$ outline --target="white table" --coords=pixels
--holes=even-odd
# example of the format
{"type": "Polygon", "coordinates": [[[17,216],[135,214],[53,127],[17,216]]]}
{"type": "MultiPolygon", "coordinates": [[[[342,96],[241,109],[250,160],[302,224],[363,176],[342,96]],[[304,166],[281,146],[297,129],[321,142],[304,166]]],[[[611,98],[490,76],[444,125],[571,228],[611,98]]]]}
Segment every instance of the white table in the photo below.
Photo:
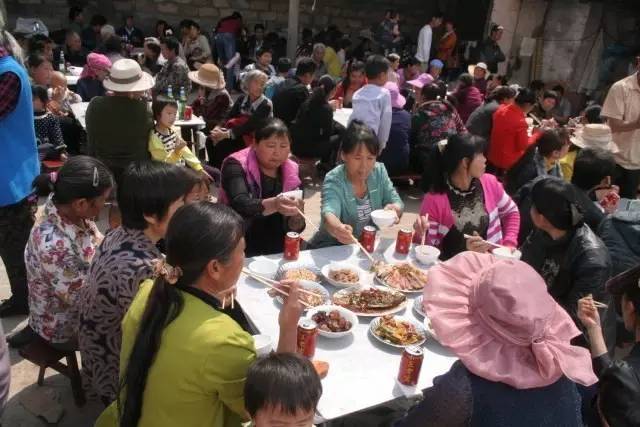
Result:
{"type": "Polygon", "coordinates": [[[81,102],[79,103],[71,104],[71,108],[75,116],[84,129],[86,129],[86,124],[85,119],[86,113],[87,107],[88,109],[89,102],[81,102]]]}
{"type": "MultiPolygon", "coordinates": [[[[90,102],[81,102],[70,105],[74,114],[82,126],[82,127],[86,129],[86,123],[85,121],[86,111],[90,102]]],[[[186,121],[178,120],[175,122],[175,126],[182,127],[192,127],[198,129],[204,128],[206,125],[202,118],[194,115],[193,114],[191,120],[186,121]]]]}
{"type": "Polygon", "coordinates": [[[353,110],[352,108],[342,108],[335,110],[333,116],[333,120],[342,125],[346,128],[348,124],[348,122],[353,110]]]}
{"type": "MultiPolygon", "coordinates": [[[[400,363],[402,350],[384,345],[369,335],[368,328],[371,318],[360,317],[352,335],[338,339],[318,338],[315,359],[329,362],[330,366],[328,376],[322,380],[323,394],[318,406],[318,411],[323,421],[332,420],[359,411],[386,403],[400,397],[419,393],[423,389],[430,387],[434,378],[447,372],[456,359],[449,351],[433,340],[428,340],[424,347],[425,355],[417,389],[403,391],[396,381],[400,363]]],[[[249,319],[260,332],[269,335],[277,347],[279,305],[267,295],[265,287],[243,274],[239,280],[237,298],[249,319]]],[[[368,271],[369,261],[353,246],[342,246],[309,251],[302,251],[298,262],[313,262],[318,268],[332,261],[349,261],[368,271]]],[[[412,308],[413,300],[420,294],[408,294],[410,299],[409,304],[399,315],[422,321],[412,308]]],[[[262,257],[281,263],[281,255],[262,257]]],[[[393,242],[386,238],[380,245],[382,250],[393,242]]],[[[330,293],[334,293],[337,289],[323,282],[330,293]]],[[[364,281],[371,283],[372,275],[364,281]]]]}

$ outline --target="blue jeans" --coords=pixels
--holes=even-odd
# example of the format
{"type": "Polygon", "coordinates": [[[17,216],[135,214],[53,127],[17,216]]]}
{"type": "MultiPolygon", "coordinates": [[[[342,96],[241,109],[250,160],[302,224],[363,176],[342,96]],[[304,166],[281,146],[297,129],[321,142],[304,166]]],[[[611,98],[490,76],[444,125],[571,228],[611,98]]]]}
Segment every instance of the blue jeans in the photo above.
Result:
{"type": "MultiPolygon", "coordinates": [[[[232,59],[236,52],[236,43],[235,36],[230,33],[220,33],[215,36],[215,44],[217,53],[222,65],[224,66],[232,59]]],[[[233,81],[234,75],[232,69],[224,68],[225,80],[227,84],[227,87],[233,87],[234,82],[233,81]]]]}

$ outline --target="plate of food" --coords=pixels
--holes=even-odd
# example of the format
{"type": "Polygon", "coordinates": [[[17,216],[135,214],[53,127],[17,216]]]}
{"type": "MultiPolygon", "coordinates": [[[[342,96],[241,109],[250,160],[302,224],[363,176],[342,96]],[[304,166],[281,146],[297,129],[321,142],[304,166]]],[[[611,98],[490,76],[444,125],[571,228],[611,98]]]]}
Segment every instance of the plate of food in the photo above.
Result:
{"type": "Polygon", "coordinates": [[[394,264],[378,263],[375,267],[375,279],[382,284],[391,288],[396,289],[402,292],[413,293],[422,292],[428,280],[427,273],[408,263],[400,263],[394,264]]]}
{"type": "MultiPolygon", "coordinates": [[[[329,292],[324,287],[318,283],[306,280],[299,280],[300,288],[310,292],[300,292],[300,300],[306,303],[310,306],[313,307],[329,304],[331,299],[329,292]]],[[[276,301],[281,304],[284,304],[284,296],[271,288],[268,292],[270,296],[275,297],[276,301]]],[[[282,289],[288,293],[288,288],[282,289]]]]}
{"type": "Polygon", "coordinates": [[[320,271],[314,264],[299,262],[289,262],[281,265],[276,274],[275,279],[278,280],[305,280],[315,282],[319,282],[320,276],[320,271]]]}
{"type": "Polygon", "coordinates": [[[350,287],[359,285],[363,272],[358,268],[345,263],[331,263],[322,267],[321,271],[323,275],[330,284],[337,287],[350,287]]]}
{"type": "Polygon", "coordinates": [[[329,338],[339,338],[347,335],[353,331],[358,321],[356,314],[343,307],[332,305],[323,305],[311,309],[307,312],[307,316],[316,322],[318,326],[319,335],[329,338]]]}
{"type": "Polygon", "coordinates": [[[343,289],[333,294],[332,299],[333,303],[340,306],[348,309],[359,316],[369,317],[373,317],[396,313],[404,309],[407,303],[407,297],[402,293],[384,286],[374,286],[365,288],[359,287],[354,287],[343,289]]]}
{"type": "Polygon", "coordinates": [[[422,345],[426,340],[427,336],[427,332],[423,325],[419,323],[409,319],[391,315],[387,315],[373,319],[370,324],[369,329],[370,333],[377,339],[383,343],[394,347],[401,348],[413,345],[422,345]]]}

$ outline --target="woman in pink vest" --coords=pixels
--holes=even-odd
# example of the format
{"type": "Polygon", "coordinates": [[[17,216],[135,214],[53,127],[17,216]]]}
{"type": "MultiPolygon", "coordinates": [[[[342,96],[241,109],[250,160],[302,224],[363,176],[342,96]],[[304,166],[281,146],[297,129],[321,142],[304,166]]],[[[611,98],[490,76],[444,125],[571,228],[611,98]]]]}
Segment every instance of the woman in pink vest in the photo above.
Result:
{"type": "Polygon", "coordinates": [[[297,164],[289,159],[290,149],[290,137],[286,126],[280,119],[272,119],[255,132],[255,143],[251,146],[228,156],[222,164],[222,186],[218,198],[219,202],[230,206],[245,219],[246,257],[283,252],[284,235],[290,231],[301,232],[305,227],[304,218],[299,214],[298,209],[303,210],[304,200],[283,196],[283,193],[301,188],[297,164]]]}
{"type": "Polygon", "coordinates": [[[504,190],[502,185],[493,175],[485,174],[486,159],[483,154],[486,142],[482,138],[466,134],[450,136],[447,140],[441,141],[434,153],[435,158],[432,165],[429,191],[424,197],[419,216],[414,224],[416,241],[420,241],[426,232],[426,243],[440,248],[442,252],[442,259],[447,259],[465,250],[480,252],[488,252],[491,247],[487,242],[495,243],[516,248],[520,222],[520,216],[516,205],[504,190]],[[463,235],[474,236],[467,239],[463,235]]]}

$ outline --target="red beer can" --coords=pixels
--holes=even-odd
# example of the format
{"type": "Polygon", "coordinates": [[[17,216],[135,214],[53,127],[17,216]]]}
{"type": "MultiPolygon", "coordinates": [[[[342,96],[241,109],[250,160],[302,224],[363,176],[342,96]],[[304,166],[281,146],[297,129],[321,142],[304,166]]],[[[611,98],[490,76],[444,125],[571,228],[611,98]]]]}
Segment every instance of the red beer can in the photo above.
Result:
{"type": "Polygon", "coordinates": [[[375,244],[376,232],[376,228],[373,226],[365,226],[360,237],[360,242],[367,252],[371,253],[374,252],[375,244]]]}
{"type": "Polygon", "coordinates": [[[184,120],[187,121],[191,120],[192,118],[192,116],[193,110],[191,106],[185,106],[184,111],[184,120]]]}
{"type": "Polygon", "coordinates": [[[398,380],[401,384],[409,386],[416,386],[418,382],[420,372],[424,357],[424,353],[421,347],[417,346],[409,346],[403,350],[398,377],[398,380]]]}
{"type": "Polygon", "coordinates": [[[311,359],[315,354],[318,329],[316,322],[311,319],[302,318],[298,323],[297,332],[297,352],[304,357],[311,359]]]}
{"type": "Polygon", "coordinates": [[[408,254],[412,239],[413,233],[411,229],[402,228],[398,231],[395,249],[396,252],[400,254],[408,254]]]}
{"type": "Polygon", "coordinates": [[[297,260],[299,256],[300,250],[300,237],[299,233],[293,232],[289,232],[285,235],[284,246],[284,259],[290,261],[297,260]]]}

